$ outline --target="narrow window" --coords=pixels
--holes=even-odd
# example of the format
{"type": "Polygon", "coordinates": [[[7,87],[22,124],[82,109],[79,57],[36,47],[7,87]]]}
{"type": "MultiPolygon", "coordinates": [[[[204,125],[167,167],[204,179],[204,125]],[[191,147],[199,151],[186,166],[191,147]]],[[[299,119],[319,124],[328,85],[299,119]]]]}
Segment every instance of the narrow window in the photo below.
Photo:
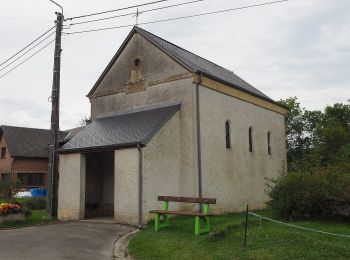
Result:
{"type": "Polygon", "coordinates": [[[6,156],[6,147],[2,147],[1,150],[1,158],[5,158],[6,156]]]}
{"type": "Polygon", "coordinates": [[[253,130],[252,127],[249,127],[249,152],[253,152],[253,139],[252,134],[253,130]]]}
{"type": "Polygon", "coordinates": [[[226,144],[226,148],[229,149],[231,148],[231,143],[230,128],[230,122],[227,120],[225,123],[225,132],[226,144]]]}
{"type": "Polygon", "coordinates": [[[271,135],[270,131],[268,131],[267,136],[267,141],[268,155],[271,155],[271,135]]]}

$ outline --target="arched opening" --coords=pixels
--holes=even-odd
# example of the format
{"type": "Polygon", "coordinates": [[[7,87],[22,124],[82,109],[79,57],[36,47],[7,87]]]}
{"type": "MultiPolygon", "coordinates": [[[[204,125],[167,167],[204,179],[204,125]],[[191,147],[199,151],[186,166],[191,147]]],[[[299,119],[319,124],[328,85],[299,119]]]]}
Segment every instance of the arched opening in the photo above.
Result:
{"type": "Polygon", "coordinates": [[[249,127],[249,152],[253,152],[253,138],[252,133],[253,135],[253,131],[252,127],[249,127]]]}
{"type": "Polygon", "coordinates": [[[272,132],[268,131],[267,136],[267,141],[268,155],[271,155],[271,133],[272,132]]]}

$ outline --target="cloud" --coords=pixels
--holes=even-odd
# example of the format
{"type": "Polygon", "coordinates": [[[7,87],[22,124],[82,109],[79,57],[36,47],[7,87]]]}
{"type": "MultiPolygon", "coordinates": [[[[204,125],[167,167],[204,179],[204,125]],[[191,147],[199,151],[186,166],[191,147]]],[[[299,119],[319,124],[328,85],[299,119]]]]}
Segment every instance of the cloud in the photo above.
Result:
{"type": "Polygon", "coordinates": [[[0,98],[0,125],[9,125],[29,127],[45,128],[47,129],[51,126],[46,122],[49,122],[50,112],[49,106],[35,102],[29,102],[24,99],[10,99],[0,98]]]}

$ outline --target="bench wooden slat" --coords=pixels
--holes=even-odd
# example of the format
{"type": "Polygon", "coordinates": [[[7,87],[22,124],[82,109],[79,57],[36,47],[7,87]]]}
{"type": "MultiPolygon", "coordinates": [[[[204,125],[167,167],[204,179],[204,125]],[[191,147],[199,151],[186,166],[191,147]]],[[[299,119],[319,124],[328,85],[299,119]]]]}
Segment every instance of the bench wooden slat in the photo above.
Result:
{"type": "Polygon", "coordinates": [[[148,211],[151,213],[166,214],[174,215],[191,216],[202,216],[200,217],[208,216],[212,216],[215,214],[206,214],[198,212],[179,211],[171,211],[157,210],[148,211]]]}
{"type": "Polygon", "coordinates": [[[216,199],[214,198],[203,198],[189,197],[185,197],[167,196],[158,196],[158,201],[169,201],[176,202],[193,203],[199,203],[212,204],[216,204],[216,199]]]}

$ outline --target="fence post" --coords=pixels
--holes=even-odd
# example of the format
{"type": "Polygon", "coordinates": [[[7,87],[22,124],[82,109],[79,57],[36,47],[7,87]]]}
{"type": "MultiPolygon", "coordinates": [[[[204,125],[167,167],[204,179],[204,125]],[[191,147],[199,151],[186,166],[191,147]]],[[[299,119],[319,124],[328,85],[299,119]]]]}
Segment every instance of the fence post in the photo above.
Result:
{"type": "Polygon", "coordinates": [[[244,243],[244,249],[246,246],[247,235],[248,223],[248,213],[249,207],[248,209],[248,205],[247,203],[246,209],[246,213],[245,228],[244,243]]]}

